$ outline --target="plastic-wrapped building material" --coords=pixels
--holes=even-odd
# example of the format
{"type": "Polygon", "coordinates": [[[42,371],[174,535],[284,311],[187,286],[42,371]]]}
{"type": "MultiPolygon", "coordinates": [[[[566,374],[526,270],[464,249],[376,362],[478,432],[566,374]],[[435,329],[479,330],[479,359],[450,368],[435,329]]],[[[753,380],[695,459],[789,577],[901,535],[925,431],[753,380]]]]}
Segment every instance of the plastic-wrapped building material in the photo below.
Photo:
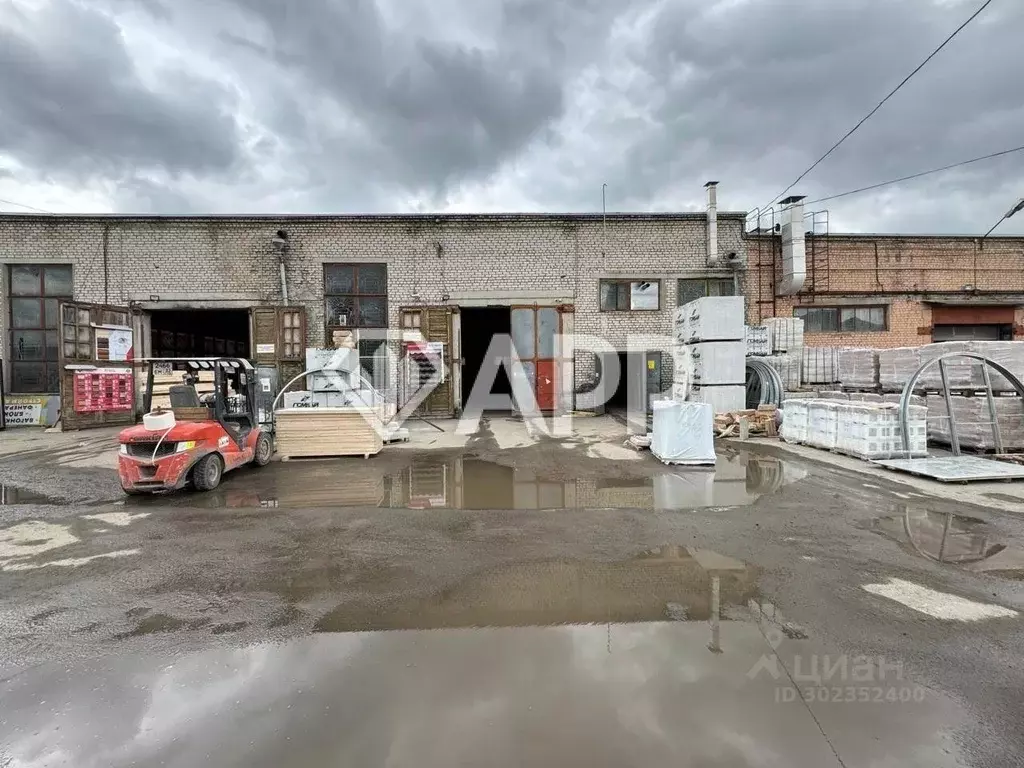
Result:
{"type": "Polygon", "coordinates": [[[803,347],[802,379],[805,384],[832,384],[839,381],[838,370],[838,349],[833,347],[803,347]]]}
{"type": "Polygon", "coordinates": [[[767,326],[746,326],[745,333],[746,355],[751,356],[764,356],[771,355],[773,351],[772,342],[772,336],[767,326]]]}
{"type": "Polygon", "coordinates": [[[773,353],[789,352],[797,354],[804,345],[804,321],[800,318],[787,317],[766,318],[762,324],[769,328],[772,340],[773,353]]]}
{"type": "Polygon", "coordinates": [[[675,328],[677,341],[684,343],[704,341],[743,341],[745,329],[744,296],[731,296],[729,297],[703,297],[688,303],[677,309],[675,315],[675,328]]]}
{"type": "MultiPolygon", "coordinates": [[[[898,404],[901,399],[901,393],[888,393],[883,395],[883,402],[893,404],[898,404]]],[[[910,399],[910,404],[917,406],[927,406],[927,402],[924,395],[911,394],[910,399]]]]}
{"type": "Polygon", "coordinates": [[[790,400],[804,400],[817,398],[818,394],[813,391],[787,391],[783,393],[783,402],[790,400]]]}
{"type": "Polygon", "coordinates": [[[807,444],[820,448],[835,449],[837,442],[837,409],[841,404],[835,401],[817,400],[812,400],[808,402],[808,415],[807,444]]]}
{"type": "Polygon", "coordinates": [[[688,397],[689,402],[710,404],[714,413],[725,413],[746,409],[746,385],[716,385],[700,386],[694,385],[690,390],[688,397]]]}
{"type": "Polygon", "coordinates": [[[901,347],[890,349],[883,349],[878,352],[879,380],[882,390],[890,392],[901,392],[907,382],[920,365],[921,361],[920,347],[901,347]]]}
{"type": "Polygon", "coordinates": [[[746,359],[744,343],[741,341],[696,342],[683,347],[684,355],[689,358],[689,368],[692,372],[692,383],[703,386],[725,384],[736,385],[745,384],[746,376],[746,359]]]}
{"type": "MultiPolygon", "coordinates": [[[[1024,341],[974,341],[970,343],[971,351],[985,356],[1006,368],[1024,384],[1024,341]]],[[[1015,391],[1006,378],[989,366],[991,384],[994,391],[1015,391]]],[[[983,374],[979,366],[976,366],[974,374],[979,386],[984,386],[983,374]]]]}
{"type": "Polygon", "coordinates": [[[867,348],[841,348],[839,352],[839,379],[844,389],[875,389],[878,385],[878,350],[867,348]]]}
{"type": "Polygon", "coordinates": [[[838,390],[831,390],[827,391],[821,391],[818,396],[821,399],[829,400],[850,401],[850,393],[845,392],[838,390]]]}
{"type": "Polygon", "coordinates": [[[783,402],[783,416],[780,435],[784,441],[791,443],[803,443],[807,441],[808,425],[808,400],[795,399],[783,402]]]}
{"type": "Polygon", "coordinates": [[[883,399],[881,395],[876,393],[852,392],[848,394],[850,402],[871,403],[884,403],[883,399]]]}
{"type": "MultiPolygon", "coordinates": [[[[951,395],[959,440],[961,447],[984,450],[995,450],[996,446],[992,429],[987,397],[951,395]]],[[[1024,450],[1024,404],[1019,396],[999,396],[994,398],[996,413],[1004,451],[1024,450]]],[[[946,402],[943,395],[928,394],[927,399],[928,438],[947,445],[952,443],[946,402]]]]}
{"type": "Polygon", "coordinates": [[[653,416],[652,425],[651,452],[665,464],[702,465],[713,465],[716,461],[714,446],[714,414],[710,405],[699,403],[682,403],[671,400],[659,400],[652,403],[653,416]]]}
{"type": "Polygon", "coordinates": [[[786,389],[796,389],[800,387],[802,382],[801,369],[801,363],[802,361],[800,355],[782,354],[775,354],[765,357],[764,361],[777,371],[786,389]]]}
{"type": "Polygon", "coordinates": [[[866,460],[893,458],[898,456],[907,457],[927,456],[927,432],[925,419],[926,409],[919,406],[911,406],[908,415],[908,424],[910,432],[910,456],[903,452],[898,408],[888,404],[862,403],[852,403],[839,405],[837,412],[837,451],[866,460]]]}
{"type": "MultiPolygon", "coordinates": [[[[948,386],[952,389],[973,389],[984,385],[976,382],[976,377],[983,380],[978,361],[968,358],[960,357],[946,360],[944,364],[946,369],[948,386]]],[[[972,342],[960,341],[927,344],[920,348],[921,362],[935,360],[943,355],[971,351],[972,342]]],[[[916,385],[917,389],[941,390],[943,385],[939,363],[935,363],[923,372],[916,385]]]]}

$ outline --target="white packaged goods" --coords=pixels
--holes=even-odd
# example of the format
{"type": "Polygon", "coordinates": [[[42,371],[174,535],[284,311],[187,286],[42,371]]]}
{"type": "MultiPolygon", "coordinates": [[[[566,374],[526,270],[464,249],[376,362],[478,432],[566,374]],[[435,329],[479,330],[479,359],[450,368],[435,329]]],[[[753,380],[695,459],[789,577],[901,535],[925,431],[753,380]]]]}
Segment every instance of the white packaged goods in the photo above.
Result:
{"type": "MultiPolygon", "coordinates": [[[[959,357],[944,361],[948,386],[952,389],[971,389],[979,385],[975,383],[974,370],[979,363],[969,358],[959,357]]],[[[970,351],[970,342],[946,342],[927,344],[920,348],[921,362],[933,361],[946,354],[970,351]]],[[[936,362],[923,372],[917,383],[916,388],[937,390],[943,388],[940,364],[936,362]]],[[[978,374],[980,379],[981,374],[979,369],[978,374]]]]}
{"type": "Polygon", "coordinates": [[[692,371],[692,382],[698,385],[745,384],[746,372],[746,359],[743,341],[722,341],[720,342],[702,342],[689,345],[684,348],[690,363],[685,367],[692,371]]]}
{"type": "Polygon", "coordinates": [[[800,318],[785,317],[787,318],[767,318],[762,323],[768,328],[771,335],[773,353],[788,352],[798,352],[804,345],[804,321],[800,318]]]}
{"type": "Polygon", "coordinates": [[[300,390],[296,391],[285,392],[282,398],[283,408],[310,407],[314,407],[314,393],[310,391],[300,390]]]}
{"type": "Polygon", "coordinates": [[[744,297],[740,296],[730,297],[703,297],[690,302],[677,310],[675,324],[677,340],[688,343],[703,341],[742,341],[744,337],[744,297]]]}
{"type": "Polygon", "coordinates": [[[902,347],[890,349],[883,349],[878,351],[879,375],[879,382],[883,390],[891,392],[896,391],[901,391],[921,363],[921,354],[920,347],[902,347]]]}
{"type": "Polygon", "coordinates": [[[844,389],[875,389],[878,385],[878,350],[866,348],[841,348],[839,352],[839,379],[844,389]]]}
{"type": "Polygon", "coordinates": [[[713,438],[714,413],[709,405],[698,403],[681,403],[671,400],[657,400],[652,403],[652,425],[651,452],[665,464],[703,465],[714,464],[716,460],[713,438]]]}
{"type": "Polygon", "coordinates": [[[875,393],[851,392],[848,398],[850,402],[873,403],[882,403],[883,399],[881,394],[875,393]]]}
{"type": "Polygon", "coordinates": [[[817,393],[813,391],[785,391],[783,394],[783,401],[800,399],[801,400],[812,399],[818,397],[817,393]]]}
{"type": "Polygon", "coordinates": [[[783,440],[790,443],[803,443],[807,441],[808,419],[808,401],[797,399],[783,402],[783,417],[780,434],[783,440]]]}
{"type": "Polygon", "coordinates": [[[310,375],[307,379],[310,389],[319,392],[338,392],[353,388],[358,386],[359,359],[357,350],[350,348],[328,349],[306,348],[306,370],[314,370],[322,368],[329,369],[329,372],[310,375]]]}
{"type": "Polygon", "coordinates": [[[764,361],[778,372],[785,389],[796,389],[800,387],[802,382],[801,369],[802,360],[800,356],[781,353],[765,357],[764,361]]]}
{"type": "Polygon", "coordinates": [[[850,401],[850,394],[839,390],[829,390],[827,391],[821,391],[818,396],[820,399],[831,400],[850,401]]]}
{"type": "Polygon", "coordinates": [[[805,384],[832,384],[839,381],[838,372],[838,349],[833,347],[803,347],[802,379],[805,384]]]}
{"type": "Polygon", "coordinates": [[[706,403],[711,405],[714,413],[725,413],[746,409],[746,385],[715,385],[701,387],[693,386],[688,395],[688,402],[706,403]]]}
{"type": "Polygon", "coordinates": [[[746,355],[751,356],[764,356],[771,355],[773,351],[771,332],[767,326],[746,326],[745,333],[746,351],[746,355]]]}
{"type": "MultiPolygon", "coordinates": [[[[933,360],[944,354],[960,352],[971,352],[985,356],[1008,369],[1011,373],[1024,381],[1024,341],[966,341],[962,342],[943,342],[926,345],[921,348],[921,361],[933,360]]],[[[950,389],[982,389],[985,385],[980,361],[962,357],[945,360],[950,389]]],[[[917,389],[941,389],[941,375],[937,362],[923,373],[917,385],[917,389]]],[[[1014,391],[1006,378],[989,366],[990,379],[994,391],[1014,391]]]]}
{"type": "Polygon", "coordinates": [[[808,416],[807,443],[812,446],[829,449],[836,448],[836,430],[837,408],[839,404],[833,401],[817,400],[810,400],[808,404],[808,416]]]}
{"type": "MultiPolygon", "coordinates": [[[[952,400],[958,435],[961,447],[993,451],[996,447],[992,429],[987,397],[953,395],[952,400]]],[[[1000,396],[994,398],[1004,451],[1024,450],[1024,407],[1020,398],[1016,396],[1000,396]]],[[[927,396],[928,438],[937,442],[951,445],[951,437],[948,413],[944,396],[931,394],[927,396]]]]}

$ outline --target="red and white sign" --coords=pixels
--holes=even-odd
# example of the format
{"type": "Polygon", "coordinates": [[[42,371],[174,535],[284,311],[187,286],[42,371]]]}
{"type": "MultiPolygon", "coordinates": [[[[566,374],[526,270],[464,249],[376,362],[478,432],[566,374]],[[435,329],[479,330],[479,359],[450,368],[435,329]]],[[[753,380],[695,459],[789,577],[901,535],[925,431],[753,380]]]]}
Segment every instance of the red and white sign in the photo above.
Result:
{"type": "Polygon", "coordinates": [[[75,413],[132,411],[134,387],[132,371],[124,369],[97,369],[86,371],[75,371],[73,383],[73,405],[75,413]]]}

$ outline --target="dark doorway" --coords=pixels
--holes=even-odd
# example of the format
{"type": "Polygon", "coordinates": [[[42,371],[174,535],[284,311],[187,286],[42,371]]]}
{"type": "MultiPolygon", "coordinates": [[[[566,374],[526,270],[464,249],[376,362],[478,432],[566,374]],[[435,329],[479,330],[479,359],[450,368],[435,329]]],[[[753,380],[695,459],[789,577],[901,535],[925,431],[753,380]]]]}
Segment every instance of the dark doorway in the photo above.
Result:
{"type": "Polygon", "coordinates": [[[629,373],[627,368],[628,352],[619,352],[612,354],[606,354],[601,359],[602,366],[601,377],[604,382],[606,376],[614,376],[614,366],[618,366],[618,380],[617,385],[607,401],[607,407],[615,409],[626,409],[628,405],[627,397],[629,373]]]}
{"type": "MultiPolygon", "coordinates": [[[[483,369],[488,372],[486,378],[492,376],[493,367],[503,359],[507,359],[511,353],[508,340],[511,333],[511,312],[509,307],[472,307],[460,309],[461,319],[461,351],[464,362],[463,369],[462,396],[463,404],[467,403],[474,390],[478,377],[483,369]],[[501,334],[505,342],[493,352],[495,360],[486,360],[494,334],[501,334]]],[[[506,368],[503,366],[498,369],[490,388],[490,395],[507,395],[509,404],[512,390],[506,368]]]]}
{"type": "Polygon", "coordinates": [[[1007,341],[1013,338],[1012,333],[1013,329],[1011,324],[976,324],[972,325],[934,325],[933,330],[933,342],[956,341],[1007,341]]]}
{"type": "Polygon", "coordinates": [[[249,311],[244,309],[231,310],[159,310],[151,312],[151,348],[153,357],[208,357],[221,356],[249,358],[249,311]]]}

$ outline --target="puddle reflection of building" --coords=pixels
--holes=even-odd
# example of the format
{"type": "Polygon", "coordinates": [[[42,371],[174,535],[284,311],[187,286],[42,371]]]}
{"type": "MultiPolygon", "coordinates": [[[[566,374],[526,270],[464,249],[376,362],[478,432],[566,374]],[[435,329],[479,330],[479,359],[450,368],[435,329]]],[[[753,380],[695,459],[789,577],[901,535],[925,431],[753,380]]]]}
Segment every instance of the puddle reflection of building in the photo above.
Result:
{"type": "Polygon", "coordinates": [[[905,543],[921,556],[938,562],[964,565],[986,560],[1006,550],[1004,545],[991,543],[984,521],[953,514],[900,505],[899,514],[878,520],[877,525],[882,532],[905,543]]]}

